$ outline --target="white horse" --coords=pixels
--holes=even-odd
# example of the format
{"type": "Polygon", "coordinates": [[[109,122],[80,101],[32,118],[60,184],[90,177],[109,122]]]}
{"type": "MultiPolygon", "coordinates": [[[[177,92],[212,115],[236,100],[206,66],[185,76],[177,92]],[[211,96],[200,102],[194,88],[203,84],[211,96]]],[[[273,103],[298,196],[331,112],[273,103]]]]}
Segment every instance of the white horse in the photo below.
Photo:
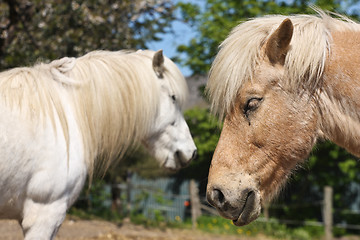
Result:
{"type": "Polygon", "coordinates": [[[155,52],[146,50],[134,52],[121,52],[96,51],[79,58],[63,58],[47,64],[39,64],[33,67],[16,68],[0,74],[0,218],[17,219],[21,225],[26,239],[53,239],[65,216],[67,210],[75,201],[84,185],[87,174],[91,180],[94,171],[106,170],[112,161],[121,158],[126,150],[134,147],[136,143],[143,143],[161,164],[165,168],[176,170],[189,164],[196,154],[196,148],[180,109],[187,95],[187,87],[185,79],[172,61],[162,55],[162,51],[155,52]]]}

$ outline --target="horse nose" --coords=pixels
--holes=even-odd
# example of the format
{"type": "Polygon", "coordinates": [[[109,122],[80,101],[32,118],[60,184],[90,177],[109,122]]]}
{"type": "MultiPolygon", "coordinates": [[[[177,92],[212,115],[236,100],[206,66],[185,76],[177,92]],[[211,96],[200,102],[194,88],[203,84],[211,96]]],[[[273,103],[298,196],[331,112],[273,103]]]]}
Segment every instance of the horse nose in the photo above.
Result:
{"type": "Polygon", "coordinates": [[[245,186],[232,186],[231,184],[223,182],[222,185],[208,185],[206,194],[207,200],[212,206],[216,208],[219,214],[224,218],[231,219],[236,226],[241,226],[249,223],[258,217],[261,211],[260,193],[258,189],[253,187],[245,186]]]}
{"type": "Polygon", "coordinates": [[[192,160],[197,156],[197,149],[195,149],[195,150],[187,152],[181,151],[182,150],[177,150],[175,153],[175,157],[178,161],[178,163],[182,166],[180,167],[185,167],[189,165],[192,160]]]}
{"type": "Polygon", "coordinates": [[[237,201],[233,202],[232,201],[232,196],[227,195],[225,190],[217,187],[207,192],[207,199],[210,204],[217,209],[220,215],[224,217],[229,219],[234,220],[238,219],[242,209],[239,205],[238,207],[237,201]]]}
{"type": "Polygon", "coordinates": [[[231,193],[226,189],[218,187],[214,187],[207,192],[207,199],[210,204],[216,208],[223,217],[237,221],[240,216],[246,220],[248,216],[253,210],[255,205],[255,190],[247,188],[241,191],[239,195],[231,193]]]}

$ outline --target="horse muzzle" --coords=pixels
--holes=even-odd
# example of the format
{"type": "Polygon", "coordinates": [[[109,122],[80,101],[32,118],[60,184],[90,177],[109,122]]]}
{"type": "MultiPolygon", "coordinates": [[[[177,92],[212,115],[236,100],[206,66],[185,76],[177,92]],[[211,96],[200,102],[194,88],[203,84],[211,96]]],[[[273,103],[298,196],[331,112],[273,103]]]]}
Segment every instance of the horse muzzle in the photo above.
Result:
{"type": "Polygon", "coordinates": [[[187,151],[184,151],[178,150],[168,156],[163,165],[163,167],[171,171],[176,171],[180,169],[188,166],[191,162],[191,161],[195,159],[197,155],[197,150],[195,146],[194,148],[187,151]]]}
{"type": "Polygon", "coordinates": [[[254,220],[259,216],[261,212],[261,208],[260,193],[257,189],[248,188],[244,189],[237,194],[233,194],[233,192],[225,187],[211,186],[213,187],[208,187],[207,194],[206,193],[208,202],[218,210],[219,214],[225,218],[231,219],[236,226],[242,226],[248,224],[254,220]]]}

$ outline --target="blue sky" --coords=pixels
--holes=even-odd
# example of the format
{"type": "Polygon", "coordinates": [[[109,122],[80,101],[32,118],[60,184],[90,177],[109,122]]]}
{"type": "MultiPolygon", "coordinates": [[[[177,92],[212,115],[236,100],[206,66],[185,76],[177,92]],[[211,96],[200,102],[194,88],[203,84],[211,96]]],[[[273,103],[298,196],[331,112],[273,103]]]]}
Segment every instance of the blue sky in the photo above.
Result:
{"type": "MultiPolygon", "coordinates": [[[[190,40],[196,36],[196,32],[188,25],[180,21],[174,21],[171,26],[174,33],[162,34],[158,36],[163,40],[156,42],[152,42],[148,43],[148,48],[154,50],[163,49],[165,55],[170,58],[179,55],[176,51],[177,46],[184,44],[186,45],[190,40]]],[[[204,0],[174,0],[174,4],[181,2],[188,2],[202,6],[207,2],[204,0]]],[[[185,76],[190,76],[192,73],[188,67],[177,64],[180,69],[185,76]]],[[[180,14],[181,13],[177,12],[178,18],[180,18],[180,14]]]]}
{"type": "MultiPolygon", "coordinates": [[[[157,42],[152,42],[148,43],[148,48],[154,50],[164,49],[163,50],[164,54],[168,57],[171,58],[180,54],[176,52],[176,50],[177,46],[181,44],[185,44],[189,42],[194,36],[195,38],[195,32],[188,26],[178,21],[176,21],[172,24],[172,28],[173,28],[175,32],[174,34],[170,33],[161,35],[159,36],[163,39],[162,40],[157,42]]],[[[188,67],[177,64],[180,69],[185,76],[187,76],[191,75],[191,71],[188,67]]]]}

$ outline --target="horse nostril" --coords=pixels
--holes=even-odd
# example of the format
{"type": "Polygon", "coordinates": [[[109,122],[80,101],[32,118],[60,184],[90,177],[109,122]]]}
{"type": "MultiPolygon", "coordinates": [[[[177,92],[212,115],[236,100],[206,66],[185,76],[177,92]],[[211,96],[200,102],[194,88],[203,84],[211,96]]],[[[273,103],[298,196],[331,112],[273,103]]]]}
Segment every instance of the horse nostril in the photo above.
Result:
{"type": "Polygon", "coordinates": [[[214,189],[214,196],[217,201],[222,205],[224,203],[225,199],[224,195],[220,190],[216,189],[214,189]]]}
{"type": "Polygon", "coordinates": [[[181,157],[181,154],[179,150],[178,149],[175,153],[176,157],[179,158],[181,157]]]}
{"type": "Polygon", "coordinates": [[[252,190],[250,190],[247,195],[247,199],[253,197],[255,194],[256,193],[252,190]]]}
{"type": "Polygon", "coordinates": [[[192,155],[191,160],[194,160],[196,158],[197,154],[197,150],[194,150],[193,154],[192,155]]]}
{"type": "Polygon", "coordinates": [[[209,203],[215,207],[220,208],[225,204],[225,197],[221,190],[217,189],[213,189],[212,191],[207,194],[207,199],[209,203]]]}

